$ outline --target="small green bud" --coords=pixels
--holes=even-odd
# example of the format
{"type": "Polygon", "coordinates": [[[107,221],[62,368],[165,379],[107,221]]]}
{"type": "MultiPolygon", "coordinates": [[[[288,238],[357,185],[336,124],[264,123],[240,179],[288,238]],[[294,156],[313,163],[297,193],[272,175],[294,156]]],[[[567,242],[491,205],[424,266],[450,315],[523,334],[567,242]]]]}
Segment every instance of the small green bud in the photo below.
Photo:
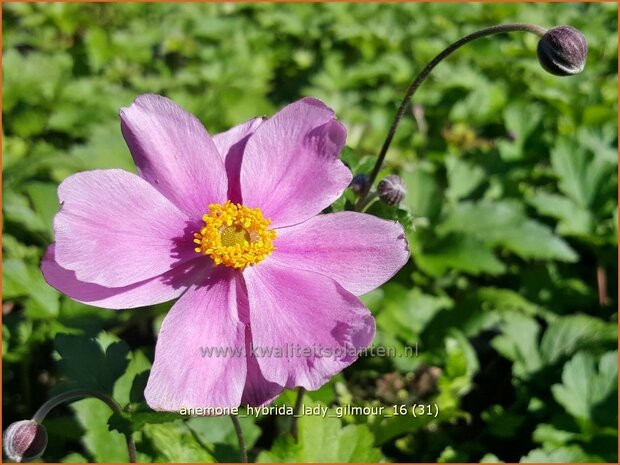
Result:
{"type": "Polygon", "coordinates": [[[582,33],[573,27],[567,26],[559,26],[548,30],[539,41],[537,49],[538,57],[543,68],[550,73],[559,76],[565,76],[577,74],[583,71],[587,57],[588,49],[586,40],[582,33]]]}
{"type": "Polygon", "coordinates": [[[45,450],[48,439],[46,430],[42,425],[32,420],[22,420],[11,424],[5,431],[3,435],[3,444],[5,452],[8,458],[17,462],[26,462],[34,460],[40,457],[45,450]]]}

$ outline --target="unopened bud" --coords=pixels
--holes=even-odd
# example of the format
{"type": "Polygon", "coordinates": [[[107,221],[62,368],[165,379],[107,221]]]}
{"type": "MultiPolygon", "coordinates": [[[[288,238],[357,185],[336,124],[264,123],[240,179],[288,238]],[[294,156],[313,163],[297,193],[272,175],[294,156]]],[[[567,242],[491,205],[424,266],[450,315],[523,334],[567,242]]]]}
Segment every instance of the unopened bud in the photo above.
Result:
{"type": "Polygon", "coordinates": [[[363,173],[358,175],[354,176],[349,186],[353,192],[359,195],[364,192],[368,185],[370,178],[368,174],[363,173]]]}
{"type": "Polygon", "coordinates": [[[377,191],[379,195],[380,200],[389,205],[396,206],[405,198],[406,191],[405,185],[401,177],[397,175],[389,175],[381,180],[378,185],[377,191]]]}
{"type": "Polygon", "coordinates": [[[559,26],[548,30],[539,41],[537,51],[539,60],[543,68],[550,73],[559,76],[565,76],[577,74],[583,71],[587,57],[588,49],[586,40],[582,33],[573,27],[567,26],[559,26]]]}
{"type": "Polygon", "coordinates": [[[40,457],[46,448],[48,439],[46,430],[42,425],[32,420],[22,420],[11,424],[5,431],[3,435],[3,444],[5,452],[8,458],[17,462],[26,462],[34,460],[40,457]]]}

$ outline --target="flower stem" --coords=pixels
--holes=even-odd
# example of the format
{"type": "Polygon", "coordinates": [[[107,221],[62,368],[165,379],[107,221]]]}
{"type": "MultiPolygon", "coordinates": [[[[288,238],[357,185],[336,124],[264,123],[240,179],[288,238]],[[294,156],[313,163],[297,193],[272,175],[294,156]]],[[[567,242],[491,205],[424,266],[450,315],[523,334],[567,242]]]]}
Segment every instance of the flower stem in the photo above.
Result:
{"type": "Polygon", "coordinates": [[[504,24],[488,27],[467,35],[454,42],[441,52],[426,65],[410,85],[398,109],[370,176],[369,182],[361,193],[355,209],[358,211],[366,204],[366,198],[377,177],[392,141],[398,126],[414,94],[431,72],[439,63],[453,52],[464,45],[477,39],[495,34],[516,31],[521,31],[530,32],[542,37],[547,30],[537,25],[517,23],[512,24],[504,24]]]}
{"type": "Polygon", "coordinates": [[[303,404],[303,399],[305,392],[305,388],[301,387],[298,387],[296,400],[293,411],[293,416],[291,426],[291,434],[296,441],[298,437],[298,420],[300,416],[300,412],[303,404]]]}
{"type": "MultiPolygon", "coordinates": [[[[108,405],[114,413],[121,414],[122,410],[119,404],[112,398],[103,392],[86,389],[76,389],[62,393],[45,402],[37,411],[32,418],[34,422],[41,424],[52,409],[63,403],[69,403],[80,399],[92,397],[99,399],[108,405]]],[[[136,463],[136,447],[130,433],[126,433],[125,435],[130,463],[136,463]]]]}
{"type": "Polygon", "coordinates": [[[248,463],[248,456],[244,438],[240,423],[236,415],[230,415],[230,417],[234,426],[238,441],[242,463],[248,463]]]}

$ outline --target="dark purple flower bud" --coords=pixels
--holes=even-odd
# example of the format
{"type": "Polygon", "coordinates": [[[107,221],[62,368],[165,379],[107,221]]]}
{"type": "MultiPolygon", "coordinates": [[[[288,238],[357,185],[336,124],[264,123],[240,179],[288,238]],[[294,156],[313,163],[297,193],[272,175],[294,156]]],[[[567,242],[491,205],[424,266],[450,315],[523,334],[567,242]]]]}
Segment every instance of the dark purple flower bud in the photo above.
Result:
{"type": "Polygon", "coordinates": [[[355,194],[359,194],[363,192],[367,187],[370,179],[368,174],[359,174],[354,176],[349,186],[355,194]]]}
{"type": "Polygon", "coordinates": [[[380,200],[389,205],[395,206],[401,202],[405,196],[406,192],[406,188],[402,179],[397,175],[389,175],[381,180],[378,185],[377,191],[379,195],[380,200]]]}
{"type": "Polygon", "coordinates": [[[559,76],[565,76],[577,74],[583,71],[587,57],[588,49],[586,40],[582,33],[573,27],[567,26],[559,26],[548,30],[539,41],[537,51],[540,63],[545,70],[552,74],[559,76]]]}
{"type": "Polygon", "coordinates": [[[8,458],[17,462],[25,462],[37,459],[44,451],[47,445],[47,433],[44,427],[40,424],[32,420],[22,420],[11,424],[5,431],[3,435],[3,442],[4,450],[8,458]]]}

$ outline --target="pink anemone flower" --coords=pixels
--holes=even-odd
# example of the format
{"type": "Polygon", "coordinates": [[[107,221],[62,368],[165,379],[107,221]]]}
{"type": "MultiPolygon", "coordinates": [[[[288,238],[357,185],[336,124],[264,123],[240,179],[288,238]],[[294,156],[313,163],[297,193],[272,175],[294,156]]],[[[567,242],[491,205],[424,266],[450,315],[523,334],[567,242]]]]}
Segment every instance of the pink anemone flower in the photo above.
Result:
{"type": "Polygon", "coordinates": [[[118,169],[95,170],[74,174],[63,181],[57,190],[61,207],[54,219],[55,240],[41,263],[46,282],[73,299],[94,306],[115,309],[142,307],[179,298],[162,323],[145,397],[152,409],[168,411],[268,404],[286,388],[301,386],[314,391],[358,358],[358,351],[369,346],[375,334],[374,318],[358,297],[388,281],[407,261],[410,253],[400,224],[357,212],[318,214],[338,198],[351,181],[351,171],[338,159],[347,133],[330,108],[317,99],[305,98],[288,105],[269,119],[257,117],[212,138],[197,118],[165,97],[144,94],[120,112],[122,132],[137,167],[137,175],[118,169]]]}

